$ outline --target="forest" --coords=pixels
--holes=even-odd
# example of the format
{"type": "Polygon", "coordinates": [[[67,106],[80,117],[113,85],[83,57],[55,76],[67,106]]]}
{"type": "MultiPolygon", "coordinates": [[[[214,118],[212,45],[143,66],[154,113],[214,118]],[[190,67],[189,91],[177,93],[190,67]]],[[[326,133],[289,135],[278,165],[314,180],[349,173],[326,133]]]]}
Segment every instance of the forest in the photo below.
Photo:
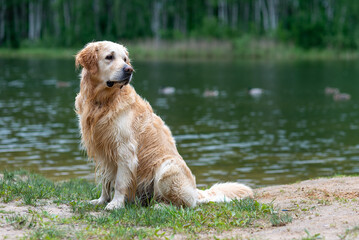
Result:
{"type": "Polygon", "coordinates": [[[193,39],[205,41],[210,39],[232,41],[248,36],[294,45],[304,49],[317,48],[350,49],[357,49],[359,45],[359,1],[355,0],[180,0],[68,0],[0,0],[0,47],[13,48],[38,46],[45,47],[67,47],[80,46],[90,41],[106,39],[116,41],[133,40],[171,41],[193,39]]]}

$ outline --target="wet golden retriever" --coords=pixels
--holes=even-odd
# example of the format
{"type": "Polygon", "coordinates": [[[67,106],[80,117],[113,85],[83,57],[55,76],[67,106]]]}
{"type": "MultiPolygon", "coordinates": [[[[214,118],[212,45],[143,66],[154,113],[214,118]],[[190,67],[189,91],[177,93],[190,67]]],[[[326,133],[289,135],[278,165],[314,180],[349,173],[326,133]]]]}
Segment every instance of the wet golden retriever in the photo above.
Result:
{"type": "Polygon", "coordinates": [[[131,65],[127,49],[122,45],[107,41],[88,43],[76,56],[76,65],[83,67],[81,75],[80,90],[76,98],[75,106],[78,116],[82,139],[82,144],[86,150],[88,155],[95,162],[97,174],[101,177],[102,187],[102,193],[99,199],[92,200],[92,204],[103,204],[109,202],[105,209],[109,210],[124,207],[125,201],[133,201],[137,198],[143,201],[154,199],[159,202],[171,203],[178,206],[188,206],[193,207],[202,202],[217,201],[229,201],[253,196],[252,189],[240,183],[227,183],[217,184],[206,190],[200,190],[196,188],[195,178],[177,150],[175,142],[170,131],[161,118],[154,113],[149,103],[140,97],[130,84],[134,70],[131,65]],[[112,190],[115,190],[111,201],[112,190]]]}

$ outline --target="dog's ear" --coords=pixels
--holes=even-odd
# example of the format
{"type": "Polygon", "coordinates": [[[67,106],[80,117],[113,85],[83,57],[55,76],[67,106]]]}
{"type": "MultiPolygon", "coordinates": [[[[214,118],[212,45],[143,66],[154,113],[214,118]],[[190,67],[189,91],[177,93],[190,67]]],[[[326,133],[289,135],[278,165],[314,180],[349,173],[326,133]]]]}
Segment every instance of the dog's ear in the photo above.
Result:
{"type": "Polygon", "coordinates": [[[78,68],[80,65],[87,70],[92,74],[96,74],[98,70],[98,48],[95,43],[89,43],[79,52],[77,53],[75,63],[78,68]]]}
{"type": "Polygon", "coordinates": [[[126,53],[127,57],[129,57],[129,53],[126,47],[124,47],[125,55],[126,53]]]}
{"type": "Polygon", "coordinates": [[[129,53],[126,47],[124,46],[123,45],[124,51],[125,53],[128,58],[128,63],[131,67],[132,66],[130,62],[131,62],[131,59],[129,57],[129,53]]]}

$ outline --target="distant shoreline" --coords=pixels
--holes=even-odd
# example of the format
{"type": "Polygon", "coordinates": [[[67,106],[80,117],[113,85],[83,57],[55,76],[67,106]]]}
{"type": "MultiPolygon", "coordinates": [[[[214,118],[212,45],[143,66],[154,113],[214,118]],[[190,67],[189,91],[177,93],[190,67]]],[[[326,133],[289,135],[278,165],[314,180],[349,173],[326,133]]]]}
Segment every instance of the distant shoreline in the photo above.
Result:
{"type": "MultiPolygon", "coordinates": [[[[269,59],[274,60],[355,60],[359,59],[359,51],[353,50],[340,50],[332,48],[320,49],[302,49],[295,46],[283,44],[268,40],[239,39],[232,41],[208,40],[210,41],[198,40],[168,41],[154,42],[156,41],[146,41],[132,43],[124,41],[119,41],[129,48],[132,59],[141,60],[153,59],[158,60],[213,60],[217,61],[224,60],[265,60],[269,59]]],[[[0,48],[0,58],[27,58],[31,57],[36,58],[72,58],[82,46],[74,48],[38,47],[23,47],[18,49],[0,48]]]]}

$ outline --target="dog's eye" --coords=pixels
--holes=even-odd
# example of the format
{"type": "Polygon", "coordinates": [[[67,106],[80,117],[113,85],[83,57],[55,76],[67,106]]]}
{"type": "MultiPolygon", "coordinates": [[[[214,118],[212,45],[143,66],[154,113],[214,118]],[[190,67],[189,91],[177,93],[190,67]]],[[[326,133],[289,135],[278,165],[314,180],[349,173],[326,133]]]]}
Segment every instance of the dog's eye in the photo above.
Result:
{"type": "Polygon", "coordinates": [[[127,58],[125,56],[123,60],[126,62],[127,62],[127,58]]]}
{"type": "Polygon", "coordinates": [[[107,60],[113,60],[114,58],[114,56],[112,55],[108,55],[104,58],[107,60]]]}

